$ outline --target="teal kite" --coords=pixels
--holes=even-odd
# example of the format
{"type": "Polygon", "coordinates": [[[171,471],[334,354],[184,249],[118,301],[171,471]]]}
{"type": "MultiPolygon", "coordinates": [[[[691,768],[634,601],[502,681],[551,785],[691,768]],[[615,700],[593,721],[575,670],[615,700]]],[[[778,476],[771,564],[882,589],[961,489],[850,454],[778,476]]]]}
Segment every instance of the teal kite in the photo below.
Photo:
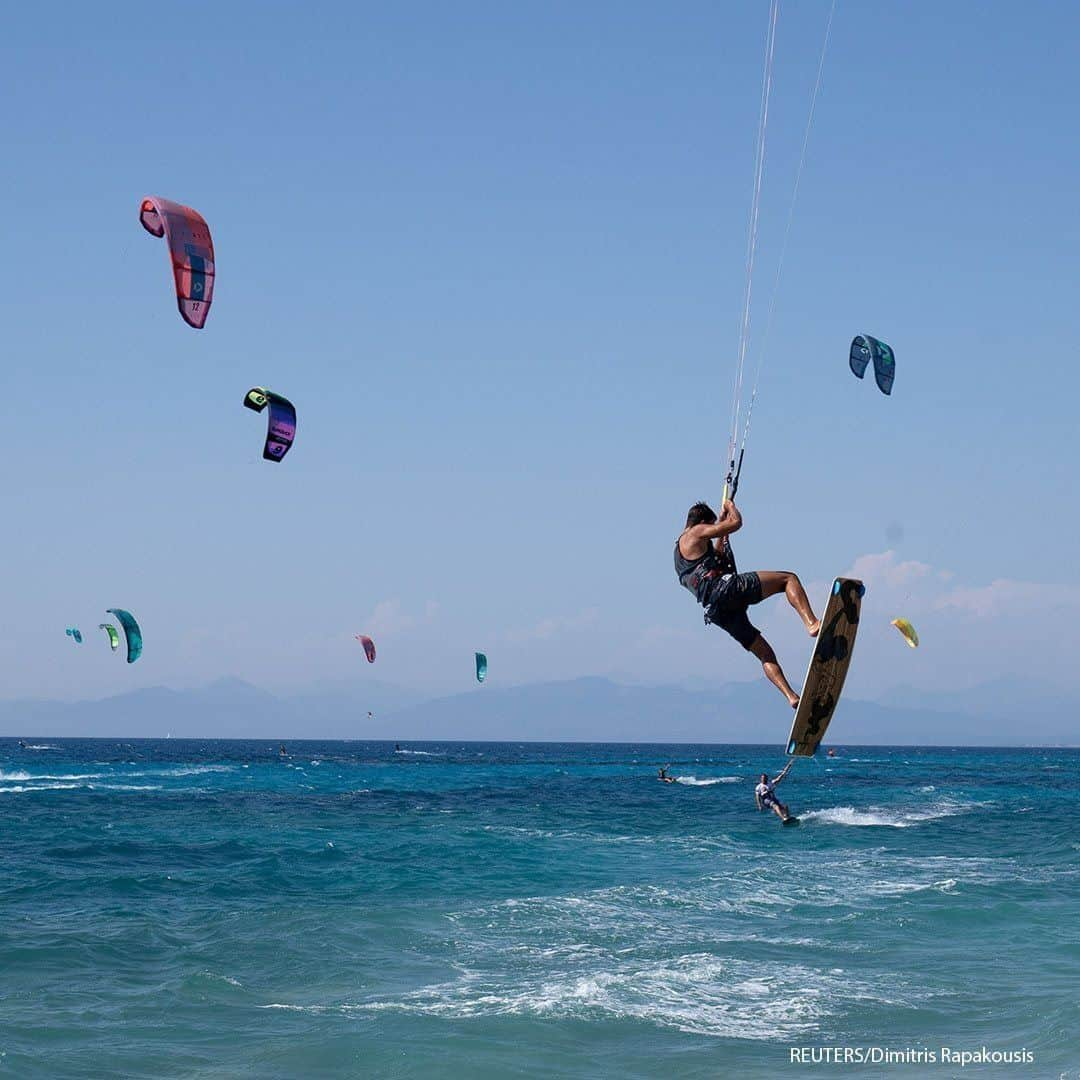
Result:
{"type": "Polygon", "coordinates": [[[488,661],[486,655],[480,652],[475,652],[475,664],[476,678],[479,683],[483,683],[486,679],[488,667],[488,661]]]}
{"type": "Polygon", "coordinates": [[[875,380],[882,393],[890,396],[895,376],[895,356],[891,347],[885,343],[869,335],[857,335],[852,343],[849,355],[849,364],[853,374],[861,380],[871,359],[874,365],[875,380]]]}
{"type": "Polygon", "coordinates": [[[129,664],[133,663],[140,657],[143,647],[143,639],[139,625],[131,613],[123,609],[107,609],[108,613],[115,615],[124,630],[127,644],[127,660],[129,664]]]}

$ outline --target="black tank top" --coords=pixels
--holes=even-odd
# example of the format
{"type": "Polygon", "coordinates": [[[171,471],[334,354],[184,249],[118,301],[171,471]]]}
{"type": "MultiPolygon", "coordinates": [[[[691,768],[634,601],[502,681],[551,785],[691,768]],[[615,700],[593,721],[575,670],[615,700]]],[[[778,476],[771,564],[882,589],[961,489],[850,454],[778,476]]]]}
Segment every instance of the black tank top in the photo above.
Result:
{"type": "Polygon", "coordinates": [[[714,589],[723,578],[737,572],[733,554],[729,543],[725,538],[722,551],[718,553],[711,543],[705,554],[695,560],[689,560],[682,556],[677,540],[674,551],[675,570],[680,584],[691,592],[697,601],[707,607],[711,602],[714,589]]]}

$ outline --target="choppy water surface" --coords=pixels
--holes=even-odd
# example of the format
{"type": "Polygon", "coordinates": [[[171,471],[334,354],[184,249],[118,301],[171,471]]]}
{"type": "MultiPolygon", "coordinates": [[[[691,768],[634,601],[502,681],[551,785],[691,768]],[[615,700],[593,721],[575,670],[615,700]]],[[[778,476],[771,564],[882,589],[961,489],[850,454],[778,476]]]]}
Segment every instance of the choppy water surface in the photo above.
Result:
{"type": "MultiPolygon", "coordinates": [[[[0,1071],[21,1076],[668,1076],[770,1075],[790,1068],[788,1047],[829,1045],[1031,1050],[1034,1067],[966,1068],[962,1075],[1080,1076],[1080,832],[1080,752],[1064,750],[849,749],[837,758],[799,763],[780,790],[804,822],[788,830],[752,806],[756,772],[783,764],[776,751],[750,747],[485,744],[290,743],[285,758],[273,742],[85,741],[0,739],[0,1071]],[[679,783],[658,784],[654,770],[667,762],[679,783]]],[[[881,1068],[846,1067],[837,1076],[881,1075],[881,1068]]],[[[962,1074],[941,1066],[926,1075],[962,1074]]]]}

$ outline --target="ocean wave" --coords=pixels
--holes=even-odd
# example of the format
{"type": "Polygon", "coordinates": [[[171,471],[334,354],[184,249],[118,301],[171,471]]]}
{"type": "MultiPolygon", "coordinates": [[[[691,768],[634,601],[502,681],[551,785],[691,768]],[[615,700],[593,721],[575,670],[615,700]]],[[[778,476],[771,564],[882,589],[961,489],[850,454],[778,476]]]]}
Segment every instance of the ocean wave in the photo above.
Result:
{"type": "MultiPolygon", "coordinates": [[[[49,779],[54,781],[75,780],[80,782],[21,783],[10,786],[0,786],[0,794],[37,792],[59,790],[86,790],[98,792],[111,791],[162,791],[161,785],[145,785],[114,783],[90,783],[87,778],[69,777],[54,777],[49,779]]],[[[41,777],[30,777],[31,781],[41,780],[41,777]]]]}
{"type": "Polygon", "coordinates": [[[139,785],[110,783],[108,784],[89,784],[85,785],[89,790],[98,791],[158,791],[163,790],[162,785],[139,785]]]}
{"type": "Polygon", "coordinates": [[[416,750],[401,749],[397,749],[393,752],[396,754],[415,756],[445,756],[441,753],[435,752],[428,752],[416,750]]]}
{"type": "Polygon", "coordinates": [[[875,895],[886,896],[896,896],[932,890],[948,894],[956,889],[958,883],[955,878],[948,878],[940,881],[926,883],[910,882],[876,882],[867,887],[867,892],[875,895]]]}
{"type": "Polygon", "coordinates": [[[60,748],[50,744],[26,744],[22,749],[34,751],[39,751],[56,750],[60,748]]]}
{"type": "Polygon", "coordinates": [[[0,783],[11,781],[27,781],[50,780],[68,781],[98,779],[113,775],[108,773],[70,774],[40,774],[21,771],[6,774],[0,769],[0,783]]]}
{"type": "Polygon", "coordinates": [[[40,791],[59,790],[70,790],[83,787],[85,785],[74,783],[68,784],[48,783],[50,784],[30,785],[17,785],[9,787],[0,787],[0,794],[23,793],[40,791]]]}
{"type": "Polygon", "coordinates": [[[208,980],[224,982],[229,985],[238,988],[242,988],[243,984],[236,978],[226,975],[205,970],[197,974],[208,980]]]}
{"type": "Polygon", "coordinates": [[[20,770],[10,772],[0,771],[0,784],[12,781],[26,782],[47,781],[61,781],[66,782],[100,780],[125,780],[148,777],[153,779],[174,778],[233,771],[231,766],[212,765],[185,767],[181,766],[161,769],[147,768],[132,770],[122,768],[116,771],[107,772],[103,771],[90,773],[48,773],[42,774],[20,770]]]}
{"type": "Polygon", "coordinates": [[[166,769],[151,769],[147,773],[131,774],[127,775],[155,775],[177,777],[215,773],[229,773],[235,771],[236,765],[211,764],[210,765],[188,766],[178,766],[166,769]]]}
{"type": "Polygon", "coordinates": [[[677,783],[693,786],[710,786],[718,784],[726,784],[743,782],[743,778],[738,776],[726,776],[698,779],[692,775],[674,777],[677,783]]]}

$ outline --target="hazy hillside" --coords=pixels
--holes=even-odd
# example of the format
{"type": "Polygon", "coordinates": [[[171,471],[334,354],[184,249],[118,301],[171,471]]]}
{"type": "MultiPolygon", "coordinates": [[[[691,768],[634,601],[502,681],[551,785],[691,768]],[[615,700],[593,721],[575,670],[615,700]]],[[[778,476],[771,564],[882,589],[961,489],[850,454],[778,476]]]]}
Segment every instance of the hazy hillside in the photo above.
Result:
{"type": "MultiPolygon", "coordinates": [[[[426,701],[389,684],[361,683],[325,688],[288,696],[276,696],[238,680],[223,680],[195,690],[178,691],[158,686],[102,700],[71,703],[28,701],[0,703],[0,731],[9,736],[62,736],[280,738],[477,739],[481,740],[784,743],[792,714],[765,683],[737,683],[710,689],[622,685],[598,676],[573,680],[503,688],[489,684],[458,695],[426,701]]],[[[1025,703],[1023,710],[1007,705],[1011,695],[999,685],[984,693],[974,693],[935,709],[913,692],[888,704],[845,699],[839,708],[826,741],[835,744],[1078,744],[1076,716],[1052,699],[1040,700],[1030,688],[1015,692],[1025,703]]]]}

